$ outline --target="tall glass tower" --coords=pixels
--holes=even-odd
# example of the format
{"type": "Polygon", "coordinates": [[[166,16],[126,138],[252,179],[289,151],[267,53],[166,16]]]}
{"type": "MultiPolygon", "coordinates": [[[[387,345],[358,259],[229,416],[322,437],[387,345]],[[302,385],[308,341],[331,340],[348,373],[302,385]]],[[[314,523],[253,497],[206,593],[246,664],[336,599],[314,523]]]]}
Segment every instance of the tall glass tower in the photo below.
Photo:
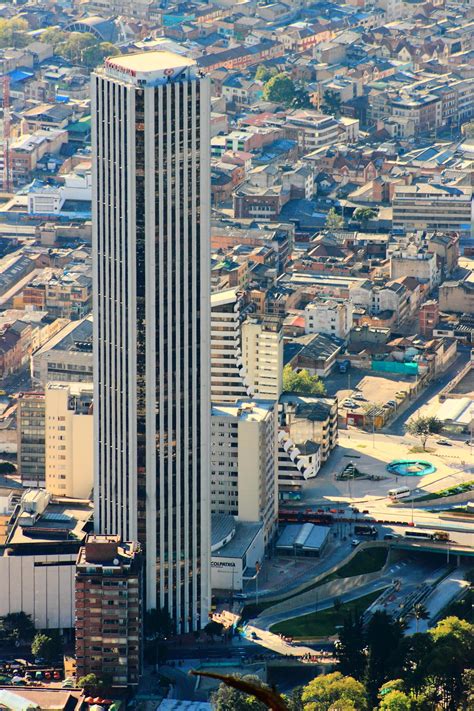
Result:
{"type": "Polygon", "coordinates": [[[210,601],[210,516],[209,453],[210,431],[210,167],[210,100],[208,79],[201,76],[194,60],[167,51],[148,52],[111,58],[92,77],[94,181],[93,212],[94,237],[95,451],[95,525],[98,533],[120,534],[124,540],[139,540],[146,555],[146,607],[168,609],[181,633],[205,625],[210,601]]]}

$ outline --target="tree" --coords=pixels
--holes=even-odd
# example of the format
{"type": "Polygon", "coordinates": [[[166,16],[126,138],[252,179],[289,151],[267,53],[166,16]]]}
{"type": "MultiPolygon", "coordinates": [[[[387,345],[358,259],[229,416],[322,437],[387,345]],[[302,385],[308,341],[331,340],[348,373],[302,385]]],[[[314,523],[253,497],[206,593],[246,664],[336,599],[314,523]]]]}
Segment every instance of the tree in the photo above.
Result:
{"type": "Polygon", "coordinates": [[[360,207],[355,210],[353,216],[356,220],[360,221],[365,228],[369,221],[375,217],[378,213],[376,209],[368,207],[360,207]]]}
{"type": "Polygon", "coordinates": [[[54,34],[50,28],[43,33],[42,38],[46,34],[52,38],[55,53],[69,60],[75,64],[83,65],[89,68],[93,68],[102,62],[105,57],[120,54],[120,50],[109,42],[102,42],[91,33],[84,33],[74,32],[68,33],[54,34]]]}
{"type": "Polygon", "coordinates": [[[442,423],[436,416],[420,416],[413,418],[406,423],[405,427],[407,432],[420,440],[424,451],[426,451],[426,445],[429,437],[434,434],[438,434],[442,428],[442,423]]]}
{"type": "Polygon", "coordinates": [[[172,635],[174,631],[174,625],[170,615],[166,608],[157,609],[153,608],[145,613],[144,624],[145,637],[150,640],[155,640],[159,639],[163,640],[172,635]]]}
{"type": "Polygon", "coordinates": [[[16,613],[9,613],[1,619],[1,625],[8,637],[16,642],[31,642],[35,633],[35,627],[30,615],[23,612],[18,612],[16,613]]]}
{"type": "Polygon", "coordinates": [[[41,34],[41,41],[48,44],[52,45],[54,51],[56,51],[57,46],[61,44],[66,42],[70,33],[63,31],[56,27],[47,27],[41,34]]]}
{"type": "Polygon", "coordinates": [[[120,51],[116,46],[109,42],[99,42],[101,43],[90,45],[84,49],[82,55],[82,63],[89,68],[94,68],[102,63],[106,57],[120,55],[120,51]]]}
{"type": "Polygon", "coordinates": [[[0,19],[0,48],[12,47],[16,49],[26,46],[30,40],[27,34],[29,27],[27,22],[20,18],[13,18],[8,20],[4,19],[0,19]]]}
{"type": "MultiPolygon", "coordinates": [[[[358,681],[350,676],[344,676],[339,672],[334,672],[326,675],[317,677],[310,682],[304,687],[302,695],[303,707],[304,711],[329,711],[339,709],[339,702],[352,702],[356,711],[365,711],[368,707],[368,701],[366,692],[364,686],[358,681]]],[[[340,705],[344,711],[349,707],[340,705]]]]}
{"type": "Polygon", "coordinates": [[[344,226],[344,218],[336,212],[335,208],[331,208],[328,213],[326,219],[325,227],[329,230],[340,229],[344,226]]]}
{"type": "Polygon", "coordinates": [[[111,686],[113,679],[107,674],[103,674],[99,677],[93,673],[88,674],[79,678],[77,683],[78,687],[84,690],[88,694],[101,691],[111,686]]]}
{"type": "Polygon", "coordinates": [[[289,106],[294,98],[295,94],[295,84],[287,74],[283,73],[278,73],[266,82],[264,88],[264,98],[268,101],[279,103],[289,106]]]}
{"type": "Polygon", "coordinates": [[[416,603],[413,608],[413,612],[415,619],[416,626],[416,630],[417,634],[419,630],[419,620],[425,620],[429,619],[429,614],[425,606],[421,603],[416,603]]]}
{"type": "Polygon", "coordinates": [[[340,113],[341,99],[339,93],[334,90],[328,89],[324,92],[321,107],[324,113],[336,116],[340,113]]]}
{"type": "Polygon", "coordinates": [[[428,674],[434,678],[436,685],[442,696],[443,707],[452,711],[457,711],[464,691],[463,681],[465,671],[474,665],[474,625],[451,615],[440,621],[429,633],[435,643],[428,667],[428,674]]]}
{"type": "Polygon", "coordinates": [[[359,680],[363,678],[366,662],[364,630],[362,616],[357,613],[344,619],[343,626],[335,646],[335,655],[338,661],[338,671],[345,675],[351,675],[359,680]]]}
{"type": "Polygon", "coordinates": [[[283,370],[283,391],[290,392],[319,395],[322,396],[326,394],[326,389],[324,384],[318,376],[311,376],[307,370],[303,369],[298,372],[292,369],[291,365],[287,364],[283,370]]]}
{"type": "Polygon", "coordinates": [[[400,668],[400,675],[403,677],[405,689],[406,688],[418,695],[425,686],[428,675],[428,668],[433,650],[434,644],[431,635],[418,633],[406,637],[402,640],[398,652],[400,668]]]}
{"type": "Polygon", "coordinates": [[[224,625],[214,620],[209,621],[204,628],[204,632],[209,636],[213,637],[216,636],[220,636],[224,633],[225,629],[224,625]]]}
{"type": "Polygon", "coordinates": [[[50,636],[43,633],[37,633],[34,638],[31,647],[31,651],[34,656],[44,658],[47,662],[51,662],[61,654],[62,650],[62,645],[59,636],[53,634],[50,636]]]}
{"type": "Polygon", "coordinates": [[[311,103],[310,96],[305,87],[300,84],[295,86],[295,93],[291,103],[291,107],[300,109],[305,108],[313,108],[313,105],[311,103]]]}
{"type": "Polygon", "coordinates": [[[393,673],[399,663],[398,652],[403,636],[403,625],[397,620],[392,619],[386,612],[377,611],[372,616],[367,626],[365,638],[368,650],[367,663],[365,674],[365,680],[367,691],[371,699],[375,703],[378,690],[384,682],[393,677],[393,673]]]}
{"type": "Polygon", "coordinates": [[[410,711],[412,707],[411,699],[407,694],[400,690],[393,690],[384,696],[379,706],[379,709],[385,711],[410,711]]]}
{"type": "Polygon", "coordinates": [[[264,65],[258,65],[255,75],[255,80],[264,82],[265,83],[267,82],[274,76],[278,73],[278,70],[274,68],[268,67],[264,65]]]}
{"type": "MultiPolygon", "coordinates": [[[[268,711],[268,706],[250,695],[244,691],[233,687],[223,682],[212,696],[211,699],[212,708],[216,711],[268,711]]],[[[252,675],[246,675],[241,677],[235,677],[235,681],[240,681],[258,687],[269,688],[262,683],[258,676],[252,675]]]]}

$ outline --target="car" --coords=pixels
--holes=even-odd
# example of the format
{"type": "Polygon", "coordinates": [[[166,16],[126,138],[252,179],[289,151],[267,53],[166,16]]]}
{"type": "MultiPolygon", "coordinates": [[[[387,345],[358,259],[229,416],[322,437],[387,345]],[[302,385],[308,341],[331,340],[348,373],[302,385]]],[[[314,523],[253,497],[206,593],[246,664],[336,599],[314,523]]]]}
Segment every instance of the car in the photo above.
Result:
{"type": "Polygon", "coordinates": [[[75,683],[73,679],[68,678],[63,681],[61,685],[61,688],[66,689],[71,689],[75,688],[75,683]]]}
{"type": "Polygon", "coordinates": [[[366,399],[362,393],[356,393],[352,396],[353,398],[353,400],[363,401],[367,400],[366,399]]]}
{"type": "Polygon", "coordinates": [[[252,631],[250,637],[251,635],[251,638],[255,640],[259,638],[255,631],[252,631]]]}
{"type": "Polygon", "coordinates": [[[352,547],[356,547],[362,542],[358,539],[352,539],[351,544],[352,547]]]}
{"type": "Polygon", "coordinates": [[[351,509],[353,513],[357,514],[361,512],[360,511],[357,507],[353,506],[348,507],[351,509]]]}
{"type": "Polygon", "coordinates": [[[392,399],[387,401],[387,404],[393,407],[396,407],[397,405],[396,401],[392,399]]]}
{"type": "Polygon", "coordinates": [[[448,446],[451,447],[452,445],[452,443],[451,443],[445,439],[441,439],[436,441],[436,444],[444,446],[448,446]]]}
{"type": "Polygon", "coordinates": [[[245,600],[248,597],[247,594],[243,593],[235,593],[234,598],[237,599],[245,600]]]}
{"type": "Polygon", "coordinates": [[[370,511],[368,510],[363,510],[362,513],[365,514],[370,514],[370,511]]]}
{"type": "Polygon", "coordinates": [[[357,405],[354,401],[350,400],[346,400],[343,404],[343,407],[346,408],[353,408],[357,407],[357,405]]]}

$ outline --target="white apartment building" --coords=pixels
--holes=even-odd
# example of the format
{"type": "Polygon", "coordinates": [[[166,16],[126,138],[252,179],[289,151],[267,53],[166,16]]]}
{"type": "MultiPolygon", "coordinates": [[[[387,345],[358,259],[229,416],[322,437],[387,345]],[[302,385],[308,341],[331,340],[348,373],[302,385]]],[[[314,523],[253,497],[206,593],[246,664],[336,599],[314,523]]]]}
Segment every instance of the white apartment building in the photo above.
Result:
{"type": "Polygon", "coordinates": [[[93,389],[92,383],[48,383],[45,390],[45,489],[55,496],[66,496],[81,499],[90,498],[93,485],[93,413],[92,409],[93,389]]]}
{"type": "Polygon", "coordinates": [[[304,312],[305,326],[305,333],[309,334],[318,333],[334,336],[343,340],[347,338],[353,325],[353,305],[351,300],[339,300],[320,298],[316,298],[315,300],[306,305],[304,312]]]}
{"type": "Polygon", "coordinates": [[[276,529],[278,504],[277,473],[277,403],[267,402],[251,402],[244,401],[233,404],[214,404],[212,408],[211,429],[211,513],[231,514],[241,521],[255,523],[263,522],[265,545],[271,539],[276,529]]]}
{"type": "Polygon", "coordinates": [[[327,116],[310,109],[302,109],[294,112],[287,117],[287,126],[298,129],[298,141],[300,148],[309,152],[322,146],[331,145],[335,143],[339,140],[344,128],[338,120],[331,116],[327,116]]]}
{"type": "Polygon", "coordinates": [[[250,395],[244,367],[242,360],[241,340],[242,300],[236,289],[230,289],[211,294],[211,401],[222,403],[227,402],[232,403],[239,399],[244,398],[250,395]]]}
{"type": "Polygon", "coordinates": [[[280,317],[270,316],[257,316],[250,314],[242,325],[242,357],[245,375],[252,397],[262,400],[278,400],[282,391],[283,353],[283,336],[280,317]]]}
{"type": "Polygon", "coordinates": [[[151,51],[112,57],[92,75],[93,221],[94,279],[94,358],[95,524],[97,533],[121,535],[124,540],[137,540],[145,546],[145,583],[147,608],[166,608],[181,634],[205,625],[210,607],[210,171],[210,86],[194,60],[168,51],[151,51]]]}

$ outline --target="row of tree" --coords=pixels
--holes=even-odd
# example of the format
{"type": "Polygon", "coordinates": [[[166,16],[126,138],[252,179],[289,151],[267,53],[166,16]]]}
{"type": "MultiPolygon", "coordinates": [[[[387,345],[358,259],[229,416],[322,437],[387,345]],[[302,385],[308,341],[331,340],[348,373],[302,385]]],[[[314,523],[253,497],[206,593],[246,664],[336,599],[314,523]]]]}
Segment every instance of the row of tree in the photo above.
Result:
{"type": "Polygon", "coordinates": [[[16,49],[19,49],[24,47],[31,41],[27,33],[29,28],[27,22],[20,18],[14,18],[10,19],[0,19],[0,48],[12,47],[16,49]]]}
{"type": "Polygon", "coordinates": [[[116,46],[109,42],[100,41],[93,33],[68,32],[53,27],[45,29],[41,36],[41,41],[52,45],[56,55],[63,57],[75,64],[90,68],[94,68],[102,63],[105,57],[120,54],[120,50],[116,46]]]}
{"type": "MultiPolygon", "coordinates": [[[[295,81],[286,73],[278,71],[278,69],[262,65],[258,65],[255,75],[255,80],[260,81],[264,83],[264,98],[268,101],[294,108],[314,108],[309,92],[303,83],[295,81]]],[[[335,91],[329,89],[324,92],[320,108],[323,113],[336,116],[340,115],[341,102],[339,94],[335,91]]]]}
{"type": "Polygon", "coordinates": [[[264,685],[256,678],[244,677],[242,686],[230,679],[221,685],[212,700],[214,711],[263,711],[269,707],[285,711],[368,711],[375,709],[386,711],[468,711],[474,708],[474,625],[456,617],[446,617],[428,632],[405,637],[402,624],[381,612],[374,614],[366,628],[358,616],[346,619],[337,646],[338,670],[330,674],[318,676],[305,686],[298,688],[288,697],[281,696],[264,685]],[[263,695],[258,688],[266,690],[263,695]]]}
{"type": "Polygon", "coordinates": [[[62,654],[63,647],[61,639],[58,633],[51,629],[47,633],[36,631],[35,627],[30,615],[23,612],[17,612],[15,613],[10,613],[0,619],[0,637],[4,645],[10,644],[15,646],[26,645],[31,645],[31,651],[34,656],[43,658],[46,662],[50,663],[62,654]]]}

